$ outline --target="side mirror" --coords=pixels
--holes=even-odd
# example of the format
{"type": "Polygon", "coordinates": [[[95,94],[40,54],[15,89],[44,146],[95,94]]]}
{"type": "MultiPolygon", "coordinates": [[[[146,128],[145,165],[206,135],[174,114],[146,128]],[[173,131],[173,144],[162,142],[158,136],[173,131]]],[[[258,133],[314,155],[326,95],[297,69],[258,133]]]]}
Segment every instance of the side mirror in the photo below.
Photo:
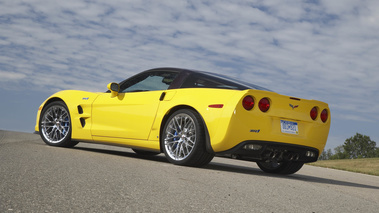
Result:
{"type": "Polygon", "coordinates": [[[118,95],[120,88],[119,84],[112,82],[113,83],[109,83],[107,86],[108,90],[110,90],[111,91],[111,95],[112,97],[116,97],[118,95]]]}

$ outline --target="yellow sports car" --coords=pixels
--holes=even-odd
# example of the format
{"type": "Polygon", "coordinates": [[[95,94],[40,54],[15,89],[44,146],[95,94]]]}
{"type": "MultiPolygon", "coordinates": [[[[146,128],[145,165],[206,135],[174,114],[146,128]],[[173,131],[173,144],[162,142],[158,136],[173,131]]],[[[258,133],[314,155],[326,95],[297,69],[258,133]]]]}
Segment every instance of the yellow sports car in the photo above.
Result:
{"type": "Polygon", "coordinates": [[[306,162],[312,162],[317,160],[325,145],[330,127],[330,111],[327,104],[319,101],[302,99],[281,95],[261,87],[214,73],[174,68],[157,68],[140,73],[119,83],[109,83],[107,92],[97,93],[70,90],[58,92],[50,97],[39,107],[35,129],[41,136],[45,143],[52,146],[73,147],[79,142],[91,142],[130,147],[138,154],[153,155],[163,152],[171,163],[190,166],[202,166],[207,164],[216,156],[229,156],[234,158],[255,161],[262,170],[269,173],[290,174],[297,172],[306,162]]]}

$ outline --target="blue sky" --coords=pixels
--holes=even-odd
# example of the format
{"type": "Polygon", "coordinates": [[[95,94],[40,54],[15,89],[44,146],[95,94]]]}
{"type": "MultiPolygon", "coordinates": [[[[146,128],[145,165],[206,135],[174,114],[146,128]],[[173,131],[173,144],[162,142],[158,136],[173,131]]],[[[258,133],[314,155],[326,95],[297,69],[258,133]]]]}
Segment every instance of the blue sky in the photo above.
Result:
{"type": "Polygon", "coordinates": [[[68,0],[62,1],[40,0],[13,0],[0,2],[0,129],[30,132],[34,131],[36,112],[41,102],[54,92],[66,89],[88,90],[97,92],[106,90],[107,83],[121,80],[146,69],[169,66],[196,69],[225,74],[252,82],[282,94],[327,102],[331,108],[332,124],[326,148],[333,148],[344,143],[345,139],[359,133],[367,135],[379,145],[379,34],[379,0],[316,0],[302,1],[298,0],[212,1],[159,1],[137,0],[124,1],[118,0],[99,1],[93,0],[68,0]]]}

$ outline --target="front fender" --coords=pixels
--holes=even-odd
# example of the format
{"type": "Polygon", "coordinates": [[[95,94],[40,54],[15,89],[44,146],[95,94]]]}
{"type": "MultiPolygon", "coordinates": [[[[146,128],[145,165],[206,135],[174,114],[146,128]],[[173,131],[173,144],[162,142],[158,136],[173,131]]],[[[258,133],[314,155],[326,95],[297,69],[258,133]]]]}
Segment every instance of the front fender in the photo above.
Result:
{"type": "Polygon", "coordinates": [[[72,139],[92,140],[90,129],[91,129],[92,105],[93,101],[97,98],[99,94],[97,93],[73,90],[65,90],[56,93],[51,96],[44,101],[39,108],[37,114],[35,130],[37,133],[39,130],[39,122],[43,109],[49,104],[55,101],[63,101],[66,105],[69,111],[71,119],[72,133],[72,139]]]}

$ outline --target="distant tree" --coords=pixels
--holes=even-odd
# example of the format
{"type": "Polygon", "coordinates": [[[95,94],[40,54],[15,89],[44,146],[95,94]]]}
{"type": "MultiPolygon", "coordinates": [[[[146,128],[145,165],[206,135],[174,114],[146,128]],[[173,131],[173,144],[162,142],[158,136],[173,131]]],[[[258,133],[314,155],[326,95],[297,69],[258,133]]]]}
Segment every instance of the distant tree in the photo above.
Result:
{"type": "Polygon", "coordinates": [[[319,160],[328,160],[332,158],[333,154],[331,149],[325,150],[325,148],[319,157],[319,160]]]}
{"type": "Polygon", "coordinates": [[[327,160],[326,157],[327,152],[325,150],[325,148],[319,157],[318,160],[327,160]]]}
{"type": "Polygon", "coordinates": [[[327,159],[330,160],[332,158],[333,154],[332,150],[330,149],[328,149],[326,155],[327,155],[327,159]]]}
{"type": "Polygon", "coordinates": [[[371,140],[369,136],[364,135],[357,133],[356,134],[356,135],[350,138],[346,139],[344,144],[343,147],[345,154],[347,154],[347,158],[353,159],[358,158],[368,158],[375,157],[376,155],[376,142],[371,140]]]}
{"type": "Polygon", "coordinates": [[[341,146],[338,146],[335,148],[334,149],[335,154],[330,158],[334,160],[337,159],[344,159],[348,158],[348,154],[345,151],[343,145],[339,145],[341,146]]]}

